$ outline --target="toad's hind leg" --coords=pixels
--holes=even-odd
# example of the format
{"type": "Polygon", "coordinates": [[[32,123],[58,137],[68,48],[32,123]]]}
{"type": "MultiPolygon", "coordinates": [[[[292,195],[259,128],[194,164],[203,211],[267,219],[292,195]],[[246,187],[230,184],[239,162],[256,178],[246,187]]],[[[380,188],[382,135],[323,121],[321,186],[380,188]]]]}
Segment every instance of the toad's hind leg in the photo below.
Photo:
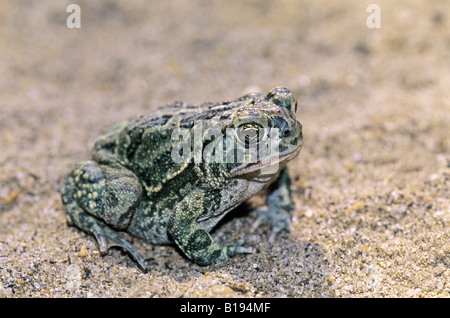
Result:
{"type": "Polygon", "coordinates": [[[76,164],[67,178],[62,191],[62,202],[71,222],[84,231],[95,236],[102,254],[106,254],[109,248],[113,246],[121,247],[128,251],[136,260],[142,269],[146,270],[144,259],[133,247],[129,242],[125,240],[117,230],[126,230],[136,207],[139,203],[142,195],[142,187],[137,177],[130,170],[118,165],[107,166],[99,165],[93,161],[84,161],[76,164]]]}

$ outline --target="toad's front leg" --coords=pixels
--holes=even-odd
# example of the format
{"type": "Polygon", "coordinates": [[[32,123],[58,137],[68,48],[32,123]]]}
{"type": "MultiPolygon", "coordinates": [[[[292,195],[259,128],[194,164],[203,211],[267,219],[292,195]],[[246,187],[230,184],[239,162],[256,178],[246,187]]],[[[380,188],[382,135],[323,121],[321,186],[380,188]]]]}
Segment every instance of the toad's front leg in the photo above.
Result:
{"type": "Polygon", "coordinates": [[[259,215],[257,219],[250,230],[253,231],[262,223],[266,223],[270,225],[272,232],[269,238],[269,243],[274,243],[278,233],[284,230],[290,231],[291,215],[293,208],[293,203],[291,189],[291,183],[287,167],[282,169],[277,180],[272,184],[270,186],[267,191],[267,208],[261,208],[254,211],[254,214],[259,215]]]}
{"type": "Polygon", "coordinates": [[[198,217],[208,212],[212,207],[211,193],[201,188],[197,188],[175,206],[168,219],[167,228],[169,234],[184,253],[188,257],[200,265],[208,265],[212,263],[221,261],[240,253],[253,253],[254,248],[241,246],[245,240],[240,240],[231,244],[218,244],[211,236],[197,221],[198,217]]]}

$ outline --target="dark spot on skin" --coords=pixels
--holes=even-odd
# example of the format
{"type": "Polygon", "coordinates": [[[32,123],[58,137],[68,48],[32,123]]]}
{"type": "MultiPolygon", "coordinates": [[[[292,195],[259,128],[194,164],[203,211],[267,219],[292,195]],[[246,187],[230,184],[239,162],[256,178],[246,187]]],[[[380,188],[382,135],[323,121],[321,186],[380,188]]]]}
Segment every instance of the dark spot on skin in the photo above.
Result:
{"type": "Polygon", "coordinates": [[[283,117],[279,116],[275,116],[273,119],[273,123],[275,128],[279,128],[281,130],[288,126],[287,122],[283,117]]]}
{"type": "Polygon", "coordinates": [[[283,153],[290,148],[286,146],[284,146],[280,144],[279,148],[279,152],[282,153],[283,153]]]}
{"type": "Polygon", "coordinates": [[[213,262],[219,258],[221,254],[221,250],[216,250],[210,255],[212,256],[210,258],[211,262],[213,262]]]}
{"type": "Polygon", "coordinates": [[[207,115],[202,116],[202,118],[208,120],[206,119],[210,119],[216,116],[217,115],[213,112],[210,112],[206,114],[207,115]]]}
{"type": "Polygon", "coordinates": [[[199,229],[198,228],[189,238],[188,245],[190,250],[196,251],[204,249],[210,245],[211,243],[211,239],[207,232],[205,230],[199,229]]]}
{"type": "Polygon", "coordinates": [[[119,203],[119,201],[117,197],[114,193],[110,192],[108,192],[108,195],[106,197],[106,206],[108,206],[112,208],[115,208],[119,203]]]}
{"type": "Polygon", "coordinates": [[[180,128],[192,128],[194,125],[195,120],[198,119],[198,114],[192,114],[192,115],[182,118],[179,123],[180,123],[180,128]]]}
{"type": "Polygon", "coordinates": [[[271,99],[275,96],[273,92],[272,91],[268,93],[265,98],[266,100],[270,100],[271,99]]]}

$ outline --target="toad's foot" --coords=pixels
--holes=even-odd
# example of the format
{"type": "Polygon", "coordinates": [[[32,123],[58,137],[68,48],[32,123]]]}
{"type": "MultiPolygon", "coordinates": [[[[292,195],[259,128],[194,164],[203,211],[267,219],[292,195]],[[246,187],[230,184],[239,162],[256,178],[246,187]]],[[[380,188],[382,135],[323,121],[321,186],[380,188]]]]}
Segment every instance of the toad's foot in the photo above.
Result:
{"type": "Polygon", "coordinates": [[[249,231],[253,232],[262,224],[268,224],[271,228],[271,233],[268,239],[269,243],[273,244],[277,235],[284,230],[290,231],[291,227],[290,214],[289,212],[284,210],[275,212],[270,212],[267,207],[262,207],[264,208],[259,208],[251,212],[251,214],[256,216],[256,219],[252,225],[249,231]]]}

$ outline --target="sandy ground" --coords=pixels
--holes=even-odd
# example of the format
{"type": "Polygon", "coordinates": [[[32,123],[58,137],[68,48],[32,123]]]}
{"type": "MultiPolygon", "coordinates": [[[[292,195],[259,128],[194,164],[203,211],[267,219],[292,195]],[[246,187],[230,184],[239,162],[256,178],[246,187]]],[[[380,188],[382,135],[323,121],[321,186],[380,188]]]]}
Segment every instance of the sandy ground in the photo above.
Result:
{"type": "MultiPolygon", "coordinates": [[[[450,2],[413,0],[404,3],[376,0],[381,10],[381,28],[369,29],[366,24],[368,1],[206,1],[51,1],[4,0],[0,4],[0,297],[394,297],[450,297],[450,89],[450,2]],[[152,246],[136,239],[133,243],[153,267],[149,273],[142,273],[128,255],[115,248],[102,258],[92,237],[67,224],[58,189],[73,162],[87,158],[97,136],[108,126],[132,115],[148,113],[158,106],[180,99],[193,103],[232,99],[252,90],[263,91],[282,84],[293,89],[301,105],[297,115],[304,127],[305,144],[299,157],[290,164],[295,202],[292,233],[283,233],[273,245],[267,243],[269,229],[264,225],[252,234],[248,229],[255,220],[241,209],[232,214],[213,234],[219,241],[251,236],[257,253],[239,256],[220,264],[204,267],[195,265],[170,246],[152,246]],[[81,6],[81,29],[68,29],[66,6],[72,2],[81,6]]],[[[259,206],[264,198],[255,196],[250,205],[259,206]]]]}

